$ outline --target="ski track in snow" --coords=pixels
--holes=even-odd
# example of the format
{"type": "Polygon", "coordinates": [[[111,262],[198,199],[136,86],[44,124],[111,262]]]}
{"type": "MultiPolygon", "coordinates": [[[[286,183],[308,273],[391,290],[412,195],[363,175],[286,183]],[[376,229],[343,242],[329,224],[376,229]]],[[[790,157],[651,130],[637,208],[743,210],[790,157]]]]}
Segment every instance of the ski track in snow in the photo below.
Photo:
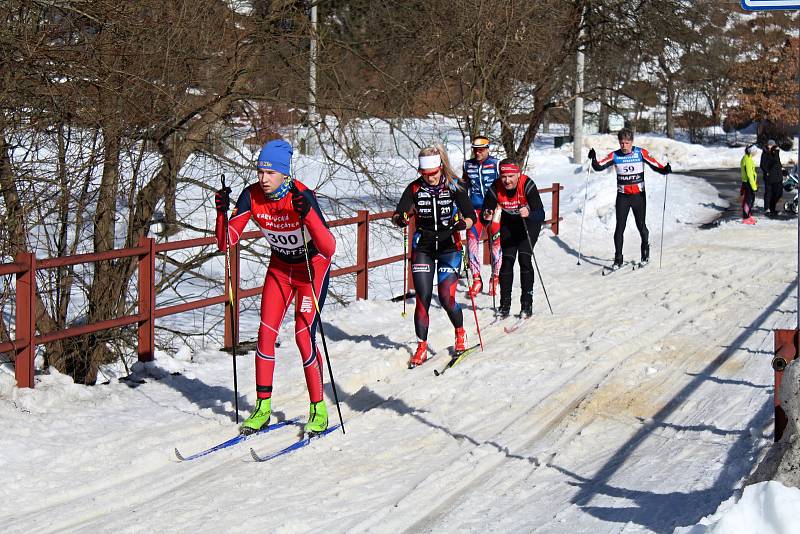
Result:
{"type": "MultiPolygon", "coordinates": [[[[534,317],[513,334],[503,334],[501,322],[483,330],[486,351],[473,354],[440,378],[432,373],[446,363],[453,331],[441,309],[432,308],[430,342],[438,354],[421,368],[404,369],[415,342],[412,321],[399,319],[400,304],[362,302],[326,317],[326,330],[348,434],[334,433],[289,456],[260,465],[249,460],[249,446],[262,455],[294,441],[297,430],[283,429],[191,462],[178,463],[171,451],[176,446],[187,455],[234,435],[231,403],[210,400],[229,397],[229,365],[218,365],[215,375],[168,377],[131,389],[117,384],[103,397],[74,402],[84,412],[73,414],[49,405],[30,415],[5,405],[2,416],[14,422],[17,440],[0,442],[22,464],[11,469],[0,490],[5,506],[0,516],[4,532],[107,531],[245,532],[255,528],[278,532],[524,531],[531,532],[666,532],[710,514],[738,488],[771,439],[772,414],[771,330],[794,320],[794,282],[791,269],[796,257],[794,222],[760,221],[756,228],[727,223],[714,230],[669,234],[661,270],[656,249],[647,269],[602,278],[591,260],[607,252],[610,237],[587,252],[587,264],[581,266],[545,233],[535,249],[556,315],[550,315],[537,280],[534,317]],[[201,399],[184,381],[206,383],[201,399]],[[108,417],[108,434],[88,421],[108,417]],[[36,473],[34,488],[20,492],[29,473],[36,473]],[[21,438],[22,420],[28,421],[26,438],[21,438]]],[[[276,371],[276,411],[285,417],[304,413],[308,404],[294,346],[284,344],[276,371]]],[[[251,356],[240,358],[241,407],[243,414],[254,401],[251,356]]],[[[490,296],[478,298],[480,322],[489,325],[492,315],[490,296]]],[[[464,304],[465,326],[475,342],[473,312],[464,304]]],[[[561,240],[577,243],[577,228],[566,227],[561,240]]],[[[23,395],[46,399],[47,387],[23,395]]],[[[638,247],[638,238],[628,233],[625,244],[638,247]]],[[[328,393],[330,418],[336,421],[335,408],[328,393]]]]}

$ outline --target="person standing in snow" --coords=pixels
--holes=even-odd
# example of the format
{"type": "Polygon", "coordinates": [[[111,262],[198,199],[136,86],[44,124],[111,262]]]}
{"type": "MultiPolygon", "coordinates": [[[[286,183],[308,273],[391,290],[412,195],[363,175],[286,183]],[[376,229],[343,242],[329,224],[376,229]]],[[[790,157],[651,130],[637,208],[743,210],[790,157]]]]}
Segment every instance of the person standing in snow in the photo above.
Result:
{"type": "Polygon", "coordinates": [[[769,196],[771,192],[771,188],[768,186],[769,170],[771,166],[773,157],[773,149],[776,145],[776,143],[773,139],[769,139],[762,151],[759,166],[762,172],[762,177],[764,184],[764,212],[767,212],[769,204],[769,196]]]}
{"type": "Polygon", "coordinates": [[[770,148],[770,156],[768,160],[768,171],[765,177],[765,211],[769,216],[773,217],[778,215],[778,203],[782,198],[783,190],[782,186],[783,176],[783,169],[780,157],[780,147],[776,144],[770,148]]]}
{"type": "Polygon", "coordinates": [[[745,148],[745,153],[740,163],[741,177],[742,183],[740,191],[742,196],[742,200],[743,224],[756,224],[756,219],[751,215],[757,189],[757,177],[755,164],[753,157],[759,149],[754,145],[750,145],[745,148]]]}
{"type": "Polygon", "coordinates": [[[467,233],[467,250],[473,283],[469,291],[470,296],[474,297],[480,293],[483,287],[481,278],[479,253],[480,243],[484,227],[489,237],[491,262],[493,275],[490,281],[488,294],[492,296],[496,294],[501,261],[499,240],[496,235],[497,227],[492,227],[492,223],[483,223],[480,213],[483,207],[486,192],[499,177],[499,168],[497,159],[489,155],[490,141],[486,136],[478,136],[472,139],[471,145],[473,154],[473,158],[464,162],[462,180],[466,183],[470,198],[477,215],[476,221],[467,233]]]}
{"type": "Polygon", "coordinates": [[[593,147],[588,153],[593,169],[598,172],[614,165],[617,176],[616,221],[614,236],[615,254],[613,268],[620,268],[623,263],[623,240],[629,211],[633,211],[635,222],[641,238],[641,262],[646,263],[649,259],[649,232],[646,226],[646,199],[644,183],[645,173],[644,163],[663,176],[672,172],[670,164],[663,165],[650,155],[647,150],[633,145],[634,134],[632,130],[624,128],[618,132],[619,149],[610,153],[598,161],[593,147]]]}
{"type": "Polygon", "coordinates": [[[499,231],[502,254],[502,264],[499,275],[500,296],[499,317],[506,318],[510,313],[512,288],[514,275],[513,270],[517,256],[519,257],[521,290],[521,317],[526,318],[532,316],[534,273],[532,262],[533,248],[537,241],[545,216],[543,205],[536,185],[533,180],[521,172],[519,165],[513,159],[505,159],[500,162],[500,178],[487,192],[484,204],[483,216],[486,221],[495,219],[495,210],[501,210],[499,231]]]}
{"type": "Polygon", "coordinates": [[[458,178],[451,166],[444,148],[440,144],[422,149],[418,157],[418,171],[420,176],[406,187],[392,217],[393,223],[400,227],[406,226],[410,217],[415,216],[416,230],[412,239],[411,265],[416,297],[414,320],[418,344],[416,351],[409,362],[409,369],[420,365],[428,359],[427,339],[429,324],[428,312],[432,297],[434,272],[438,277],[438,292],[439,300],[455,329],[454,353],[465,351],[466,335],[463,325],[463,311],[456,301],[456,292],[462,259],[462,245],[458,231],[471,229],[476,217],[473,207],[465,190],[458,182],[458,178]]]}
{"type": "Polygon", "coordinates": [[[331,260],[337,244],[323,216],[313,191],[293,177],[291,171],[292,146],[284,140],[275,140],[265,144],[259,155],[257,165],[258,181],[246,187],[239,197],[225,233],[225,218],[230,200],[231,188],[223,188],[216,193],[216,234],[219,250],[224,251],[238,242],[248,221],[252,218],[268,241],[271,249],[261,301],[261,316],[255,360],[257,402],[254,411],[242,424],[241,430],[245,435],[255,432],[269,424],[275,360],[275,343],[279,327],[291,303],[295,302],[295,337],[302,361],[310,402],[309,419],[305,426],[306,433],[324,432],[328,425],[327,409],[323,397],[323,362],[314,337],[327,291],[331,260]]]}

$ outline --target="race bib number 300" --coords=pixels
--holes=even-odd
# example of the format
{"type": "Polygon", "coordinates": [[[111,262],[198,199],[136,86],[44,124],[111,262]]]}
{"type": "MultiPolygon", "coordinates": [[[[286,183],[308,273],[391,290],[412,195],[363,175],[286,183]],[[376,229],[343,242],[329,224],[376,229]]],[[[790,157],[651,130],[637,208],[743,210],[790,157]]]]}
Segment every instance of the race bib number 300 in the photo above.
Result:
{"type": "Polygon", "coordinates": [[[268,240],[271,247],[279,251],[290,254],[298,251],[304,246],[301,230],[298,228],[294,230],[284,231],[278,231],[267,229],[261,229],[268,240]]]}

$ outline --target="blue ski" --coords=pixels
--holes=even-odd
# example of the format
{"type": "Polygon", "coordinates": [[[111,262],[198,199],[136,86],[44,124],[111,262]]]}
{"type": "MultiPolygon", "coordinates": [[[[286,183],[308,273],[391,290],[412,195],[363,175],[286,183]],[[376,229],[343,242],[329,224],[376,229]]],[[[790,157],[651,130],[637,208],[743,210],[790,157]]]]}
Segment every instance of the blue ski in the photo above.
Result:
{"type": "Polygon", "coordinates": [[[184,457],[176,447],[174,451],[177,458],[181,461],[189,461],[207,455],[216,451],[230,447],[246,440],[251,437],[266,433],[289,425],[293,425],[298,423],[301,418],[297,417],[269,425],[257,432],[248,435],[240,434],[235,437],[228,440],[203,451],[184,457]]]}
{"type": "Polygon", "coordinates": [[[322,437],[336,430],[342,425],[337,424],[326,429],[325,431],[304,437],[292,444],[276,452],[264,457],[259,456],[252,448],[250,450],[252,458],[257,462],[265,462],[287,454],[309,445],[314,440],[322,437]]]}

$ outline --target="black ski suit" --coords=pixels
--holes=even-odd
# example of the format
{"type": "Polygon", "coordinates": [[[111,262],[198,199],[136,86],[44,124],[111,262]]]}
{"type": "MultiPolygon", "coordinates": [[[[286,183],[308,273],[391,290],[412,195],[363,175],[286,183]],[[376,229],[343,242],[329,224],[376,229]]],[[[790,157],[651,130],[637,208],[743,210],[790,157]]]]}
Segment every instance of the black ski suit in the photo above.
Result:
{"type": "Polygon", "coordinates": [[[395,210],[395,214],[408,214],[413,211],[415,215],[416,230],[412,240],[412,275],[416,292],[416,302],[414,319],[416,335],[420,341],[427,341],[429,321],[428,313],[433,291],[434,272],[438,275],[438,295],[441,304],[455,328],[463,327],[463,313],[455,298],[462,261],[462,247],[459,234],[452,228],[457,216],[475,221],[476,215],[465,189],[451,189],[443,183],[432,187],[419,177],[406,188],[395,210]]]}
{"type": "Polygon", "coordinates": [[[517,256],[519,256],[521,288],[522,292],[520,300],[522,310],[530,314],[532,308],[534,273],[532,262],[533,248],[537,241],[545,215],[541,199],[535,183],[527,176],[522,174],[516,188],[507,191],[501,180],[497,180],[487,192],[484,201],[484,211],[493,211],[499,207],[502,211],[500,221],[500,244],[502,252],[502,262],[499,277],[501,310],[509,311],[511,305],[511,296],[514,276],[513,269],[517,256]],[[525,218],[520,216],[519,211],[522,206],[527,206],[530,214],[525,218]]]}

